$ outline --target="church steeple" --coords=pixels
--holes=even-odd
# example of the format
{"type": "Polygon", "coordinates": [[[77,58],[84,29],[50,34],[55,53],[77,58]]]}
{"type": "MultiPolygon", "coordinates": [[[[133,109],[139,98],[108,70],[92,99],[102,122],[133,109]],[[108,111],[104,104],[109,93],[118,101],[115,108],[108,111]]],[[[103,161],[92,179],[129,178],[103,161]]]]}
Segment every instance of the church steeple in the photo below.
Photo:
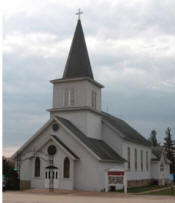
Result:
{"type": "Polygon", "coordinates": [[[92,79],[93,79],[93,75],[89,58],[85,40],[83,31],[80,19],[78,19],[78,20],[72,43],[71,46],[66,64],[63,76],[63,79],[75,78],[84,77],[88,77],[92,79]]]}

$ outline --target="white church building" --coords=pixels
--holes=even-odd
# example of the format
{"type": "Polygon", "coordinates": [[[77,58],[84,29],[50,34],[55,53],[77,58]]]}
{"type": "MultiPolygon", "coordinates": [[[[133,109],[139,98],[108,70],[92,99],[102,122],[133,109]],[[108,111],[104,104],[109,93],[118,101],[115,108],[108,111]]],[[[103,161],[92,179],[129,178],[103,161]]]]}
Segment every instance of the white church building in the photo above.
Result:
{"type": "MultiPolygon", "coordinates": [[[[21,189],[34,188],[52,188],[76,190],[99,191],[104,191],[106,187],[109,171],[122,172],[127,180],[129,187],[150,184],[152,180],[156,180],[164,184],[169,178],[169,162],[166,158],[166,154],[161,150],[157,153],[156,149],[152,150],[149,141],[124,121],[101,110],[101,91],[104,86],[94,79],[83,32],[80,18],[78,21],[62,78],[49,81],[53,84],[53,103],[52,108],[48,110],[50,113],[50,118],[12,157],[15,161],[20,178],[20,185],[21,189]]],[[[118,183],[114,181],[117,186],[123,183],[119,181],[118,183]]]]}

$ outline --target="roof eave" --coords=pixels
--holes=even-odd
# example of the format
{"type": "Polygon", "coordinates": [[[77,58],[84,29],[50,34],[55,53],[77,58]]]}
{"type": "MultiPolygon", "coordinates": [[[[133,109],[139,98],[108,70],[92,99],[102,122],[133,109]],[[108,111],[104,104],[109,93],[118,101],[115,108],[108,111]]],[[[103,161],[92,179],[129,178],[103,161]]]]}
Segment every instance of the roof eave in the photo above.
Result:
{"type": "Polygon", "coordinates": [[[156,162],[160,161],[160,159],[151,159],[152,162],[156,162]]]}
{"type": "Polygon", "coordinates": [[[63,151],[67,152],[73,160],[80,160],[80,158],[72,152],[69,151],[70,149],[69,150],[64,146],[60,143],[58,141],[53,135],[51,135],[51,139],[61,148],[63,149],[63,151]]]}
{"type": "Polygon", "coordinates": [[[82,110],[86,111],[90,111],[96,114],[101,115],[101,112],[91,107],[87,106],[84,106],[80,107],[70,107],[56,108],[47,109],[48,112],[55,112],[70,111],[81,111],[79,110],[83,111],[82,110]]]}
{"type": "Polygon", "coordinates": [[[111,160],[101,159],[98,161],[102,162],[115,163],[117,163],[122,164],[126,162],[126,160],[120,160],[122,161],[116,160],[111,160]]]}
{"type": "Polygon", "coordinates": [[[146,143],[142,143],[142,141],[132,140],[134,139],[129,139],[129,138],[125,136],[124,139],[130,142],[134,143],[145,146],[150,147],[152,146],[150,144],[145,142],[146,143]]]}
{"type": "Polygon", "coordinates": [[[101,88],[104,88],[104,86],[95,80],[90,78],[91,77],[77,77],[75,78],[69,78],[63,79],[65,78],[58,79],[50,80],[50,83],[54,84],[61,83],[71,82],[80,81],[86,80],[92,83],[101,88]]]}

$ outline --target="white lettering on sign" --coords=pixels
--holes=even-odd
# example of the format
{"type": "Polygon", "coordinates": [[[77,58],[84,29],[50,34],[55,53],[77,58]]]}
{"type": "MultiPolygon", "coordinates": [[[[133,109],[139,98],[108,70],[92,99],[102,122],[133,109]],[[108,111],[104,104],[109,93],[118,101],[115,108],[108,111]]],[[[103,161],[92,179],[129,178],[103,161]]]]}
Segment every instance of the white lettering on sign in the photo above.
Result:
{"type": "Polygon", "coordinates": [[[123,176],[108,176],[108,183],[111,184],[123,184],[123,176]]]}

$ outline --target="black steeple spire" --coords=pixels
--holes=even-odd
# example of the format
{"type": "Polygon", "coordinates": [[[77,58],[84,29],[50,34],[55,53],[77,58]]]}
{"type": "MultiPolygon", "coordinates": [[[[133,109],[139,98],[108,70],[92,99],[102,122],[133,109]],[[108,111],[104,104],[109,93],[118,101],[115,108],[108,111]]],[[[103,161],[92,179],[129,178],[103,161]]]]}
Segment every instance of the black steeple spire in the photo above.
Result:
{"type": "Polygon", "coordinates": [[[90,62],[87,49],[83,31],[80,19],[78,19],[78,20],[72,43],[71,46],[66,64],[63,76],[63,79],[73,78],[82,77],[89,77],[89,78],[93,79],[93,74],[91,68],[90,62]]]}

